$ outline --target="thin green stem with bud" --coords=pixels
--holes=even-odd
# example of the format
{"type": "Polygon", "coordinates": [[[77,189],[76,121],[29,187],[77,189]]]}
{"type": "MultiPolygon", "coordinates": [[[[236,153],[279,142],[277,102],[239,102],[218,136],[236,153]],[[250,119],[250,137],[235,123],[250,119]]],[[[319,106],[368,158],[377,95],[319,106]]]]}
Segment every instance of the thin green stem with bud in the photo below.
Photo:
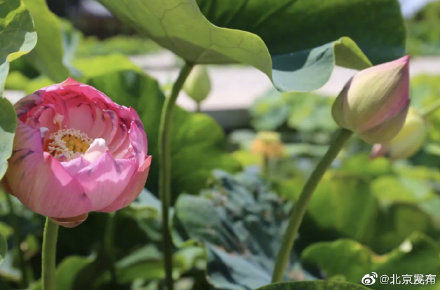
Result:
{"type": "Polygon", "coordinates": [[[328,150],[316,167],[308,179],[303,189],[299,198],[295,204],[289,219],[289,223],[283,238],[281,247],[278,253],[274,271],[273,273],[272,282],[279,282],[283,280],[284,274],[290,258],[295,239],[304,216],[309,202],[313,193],[323,176],[345,144],[353,134],[351,131],[344,129],[339,129],[333,141],[328,150]]]}
{"type": "Polygon", "coordinates": [[[59,226],[51,221],[48,216],[46,219],[43,237],[42,256],[42,280],[43,290],[56,290],[55,282],[56,258],[56,248],[58,233],[59,226]]]}
{"type": "Polygon", "coordinates": [[[169,211],[171,196],[171,167],[170,144],[172,114],[179,94],[183,86],[193,67],[193,64],[187,63],[182,68],[178,77],[172,88],[171,95],[166,99],[162,110],[160,122],[159,133],[159,193],[162,204],[162,229],[164,253],[165,279],[165,283],[168,290],[173,290],[172,265],[172,253],[173,249],[169,222],[169,211]]]}

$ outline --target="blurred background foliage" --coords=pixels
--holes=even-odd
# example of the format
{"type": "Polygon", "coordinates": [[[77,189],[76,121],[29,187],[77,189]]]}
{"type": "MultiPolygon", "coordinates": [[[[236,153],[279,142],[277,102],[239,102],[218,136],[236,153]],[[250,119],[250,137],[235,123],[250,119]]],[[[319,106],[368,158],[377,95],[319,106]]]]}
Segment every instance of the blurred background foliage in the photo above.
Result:
{"type": "Polygon", "coordinates": [[[435,1],[428,4],[408,19],[406,20],[408,37],[407,40],[407,50],[412,55],[438,55],[440,52],[440,2],[435,1]]]}
{"type": "MultiPolygon", "coordinates": [[[[269,283],[276,252],[285,227],[288,214],[313,166],[324,153],[336,127],[330,112],[331,98],[315,93],[281,93],[270,90],[249,108],[251,119],[249,126],[226,133],[212,118],[204,114],[188,112],[179,108],[174,115],[172,141],[172,182],[175,205],[173,212],[174,268],[177,289],[252,289],[269,283]],[[263,157],[253,152],[252,145],[258,131],[277,131],[285,148],[283,156],[267,161],[267,176],[262,177],[263,157]]],[[[370,147],[354,137],[331,169],[327,172],[313,197],[299,236],[286,279],[297,281],[319,279],[359,283],[362,276],[372,271],[385,274],[440,274],[440,110],[428,116],[429,134],[423,148],[408,160],[392,162],[383,158],[371,160],[369,156],[370,147]]],[[[12,62],[5,89],[30,92],[71,75],[102,90],[118,103],[134,107],[140,115],[148,135],[150,155],[157,155],[158,120],[167,87],[163,87],[130,60],[130,56],[153,53],[162,50],[154,42],[136,34],[129,28],[104,13],[92,16],[80,11],[85,7],[74,5],[76,1],[49,1],[50,8],[64,19],[51,13],[42,0],[26,0],[29,11],[38,10],[39,17],[34,19],[36,32],[50,37],[40,39],[39,45],[45,47],[12,62]]],[[[74,229],[61,229],[58,246],[57,289],[159,289],[164,276],[161,251],[160,216],[160,202],[157,198],[157,163],[153,162],[147,187],[136,202],[113,215],[92,213],[84,224],[74,229]]],[[[0,198],[0,234],[7,239],[7,245],[0,239],[0,289],[15,289],[20,287],[23,270],[33,289],[42,289],[39,280],[42,218],[29,212],[15,198],[2,194],[0,198]]],[[[407,20],[408,50],[411,55],[431,55],[440,53],[440,2],[433,2],[407,20]]],[[[412,106],[419,111],[437,101],[440,93],[440,76],[419,75],[411,80],[412,106]]],[[[391,285],[382,285],[383,289],[397,289],[391,285]]],[[[430,289],[413,285],[410,289],[430,289]]]]}

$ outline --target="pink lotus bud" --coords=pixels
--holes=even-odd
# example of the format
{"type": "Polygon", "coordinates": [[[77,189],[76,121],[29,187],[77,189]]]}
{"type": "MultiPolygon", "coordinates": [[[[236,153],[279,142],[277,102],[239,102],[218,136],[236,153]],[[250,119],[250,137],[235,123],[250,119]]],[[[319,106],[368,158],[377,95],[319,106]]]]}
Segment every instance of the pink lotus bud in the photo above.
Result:
{"type": "Polygon", "coordinates": [[[425,140],[427,133],[427,126],[423,117],[411,108],[409,111],[404,125],[400,132],[390,141],[386,143],[374,145],[372,152],[372,158],[380,157],[381,156],[388,157],[394,160],[397,159],[405,159],[410,157],[416,153],[422,146],[425,140]]]}
{"type": "Polygon", "coordinates": [[[6,176],[6,180],[11,191],[23,204],[36,213],[50,217],[63,226],[76,226],[87,218],[87,214],[92,211],[111,212],[126,206],[135,200],[145,185],[152,157],[147,155],[147,138],[142,124],[137,114],[133,109],[116,104],[103,93],[90,86],[78,82],[70,78],[62,83],[43,88],[21,100],[15,105],[18,117],[18,123],[13,150],[6,176]]]}
{"type": "Polygon", "coordinates": [[[350,130],[359,135],[365,142],[373,144],[386,142],[395,137],[402,127],[406,116],[410,101],[409,98],[409,57],[405,56],[397,60],[372,67],[364,70],[355,75],[347,84],[336,99],[332,109],[333,118],[340,127],[350,130]]]}

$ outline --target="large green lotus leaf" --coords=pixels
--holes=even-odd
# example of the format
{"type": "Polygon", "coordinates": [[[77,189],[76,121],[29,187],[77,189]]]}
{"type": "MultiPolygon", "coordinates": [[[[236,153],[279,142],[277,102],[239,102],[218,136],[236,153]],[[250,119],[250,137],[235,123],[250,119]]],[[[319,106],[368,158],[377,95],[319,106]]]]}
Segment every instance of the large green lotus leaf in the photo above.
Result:
{"type": "Polygon", "coordinates": [[[439,234],[438,229],[433,222],[433,216],[430,216],[429,212],[416,205],[397,203],[388,207],[382,208],[377,217],[374,226],[374,234],[370,236],[367,243],[369,247],[379,253],[384,253],[396,247],[408,237],[415,232],[422,232],[428,234],[433,237],[438,237],[439,234]]]}
{"type": "MultiPolygon", "coordinates": [[[[204,243],[208,252],[207,266],[208,281],[217,289],[226,289],[243,290],[254,289],[270,283],[276,254],[280,246],[281,240],[272,237],[281,237],[287,223],[289,208],[279,197],[269,191],[265,184],[256,173],[246,172],[233,176],[224,172],[216,171],[211,187],[202,191],[202,196],[181,195],[176,203],[175,209],[177,224],[183,227],[184,236],[204,243]]],[[[296,280],[301,280],[312,277],[303,270],[298,263],[289,266],[287,276],[296,280]]],[[[296,260],[292,256],[292,261],[296,260]]]]}
{"type": "MultiPolygon", "coordinates": [[[[374,64],[394,59],[404,54],[405,40],[405,27],[398,0],[333,0],[329,1],[315,0],[197,0],[201,10],[210,21],[219,26],[249,31],[258,35],[264,40],[272,55],[277,55],[307,50],[331,42],[344,36],[351,37],[374,64]]],[[[358,59],[346,60],[348,65],[359,61],[358,59]]],[[[341,65],[346,66],[346,64],[341,61],[341,65]]]]}
{"type": "MultiPolygon", "coordinates": [[[[428,115],[426,119],[429,125],[428,128],[428,136],[426,139],[426,145],[415,155],[410,159],[413,163],[426,166],[437,169],[440,161],[440,149],[439,145],[440,137],[440,110],[438,110],[428,115]]],[[[430,75],[419,75],[411,79],[411,85],[410,89],[411,99],[411,106],[420,111],[424,110],[436,103],[439,99],[438,90],[438,85],[440,80],[440,76],[430,75]]]]}
{"type": "Polygon", "coordinates": [[[303,282],[286,282],[276,283],[259,288],[256,290],[363,290],[370,289],[363,286],[351,283],[346,282],[332,281],[305,281],[303,282]]]}
{"type": "Polygon", "coordinates": [[[323,86],[329,79],[333,71],[335,65],[343,66],[348,68],[357,69],[363,69],[371,66],[371,63],[359,48],[354,41],[347,37],[343,37],[335,41],[330,42],[314,48],[297,51],[286,54],[272,56],[273,66],[273,82],[276,88],[281,91],[309,91],[317,89],[323,86]]]}
{"type": "MultiPolygon", "coordinates": [[[[433,104],[438,101],[439,97],[438,92],[438,85],[440,81],[440,76],[434,75],[418,75],[411,79],[410,93],[411,95],[411,105],[416,109],[421,111],[429,107],[433,104]]],[[[439,111],[434,112],[427,117],[429,123],[428,134],[428,140],[437,143],[440,141],[440,109],[439,111]]],[[[424,164],[428,164],[429,160],[423,160],[424,164]]],[[[435,162],[434,166],[437,166],[437,162],[435,162]]]]}
{"type": "MultiPolygon", "coordinates": [[[[316,89],[325,84],[329,78],[335,64],[357,69],[361,69],[371,65],[369,60],[352,40],[346,37],[340,38],[342,35],[328,39],[320,39],[320,46],[316,48],[310,46],[300,50],[296,49],[287,50],[281,55],[276,55],[272,59],[264,42],[257,35],[245,31],[221,28],[214,25],[205,18],[194,0],[169,0],[165,1],[149,0],[130,1],[110,0],[99,0],[102,4],[111,10],[117,17],[138,29],[164,47],[169,49],[189,62],[202,64],[209,63],[239,63],[251,65],[265,73],[279,90],[285,91],[296,90],[304,91],[316,89]]],[[[291,21],[283,22],[283,27],[291,27],[291,21]]],[[[286,39],[286,33],[282,38],[286,39]]]]}
{"type": "Polygon", "coordinates": [[[361,153],[355,155],[351,155],[350,158],[343,159],[343,163],[339,171],[343,175],[349,175],[357,177],[366,178],[369,180],[386,175],[392,174],[392,168],[390,160],[385,158],[378,158],[372,160],[367,152],[361,153]]]}
{"type": "Polygon", "coordinates": [[[17,120],[15,111],[13,105],[5,98],[0,98],[0,180],[4,175],[7,168],[7,161],[11,155],[13,146],[13,142],[15,134],[15,129],[17,124],[17,120]]]}
{"type": "Polygon", "coordinates": [[[31,13],[33,18],[36,31],[38,35],[38,42],[34,49],[26,58],[41,72],[57,83],[66,79],[69,75],[69,71],[63,63],[64,56],[63,39],[60,20],[49,9],[45,0],[23,0],[31,13]]]}
{"type": "MultiPolygon", "coordinates": [[[[239,168],[239,164],[225,151],[225,136],[220,126],[210,117],[200,114],[191,114],[177,107],[173,119],[171,143],[172,173],[172,184],[173,194],[177,195],[182,192],[197,193],[206,183],[213,169],[220,168],[233,171],[239,168]]],[[[116,102],[123,105],[134,107],[142,120],[148,137],[148,153],[153,156],[152,166],[146,186],[153,192],[157,192],[158,176],[157,149],[158,129],[161,110],[164,101],[164,97],[156,81],[148,76],[138,71],[127,70],[125,71],[113,72],[103,75],[90,78],[87,82],[104,92],[116,102]]]]}
{"type": "MultiPolygon", "coordinates": [[[[136,71],[141,73],[143,71],[132,62],[128,60],[126,56],[118,54],[109,54],[104,56],[82,57],[76,58],[72,63],[74,66],[74,70],[77,71],[80,77],[75,77],[77,81],[83,82],[87,81],[87,79],[105,74],[126,70],[136,71]]],[[[53,80],[46,76],[42,76],[31,79],[26,78],[21,75],[22,79],[18,80],[14,89],[23,90],[28,94],[30,94],[43,87],[53,84],[53,80]]],[[[10,73],[6,84],[10,81],[10,77],[16,73],[21,74],[17,72],[10,73]]]]}
{"type": "Polygon", "coordinates": [[[76,56],[86,57],[119,53],[127,56],[134,55],[139,55],[159,52],[161,48],[153,41],[139,36],[119,34],[105,39],[100,39],[95,36],[82,37],[81,41],[77,47],[76,56]]]}
{"type": "Polygon", "coordinates": [[[132,62],[128,60],[126,56],[119,54],[108,54],[103,56],[85,57],[81,57],[74,60],[73,63],[74,67],[79,70],[82,77],[86,79],[114,72],[128,70],[142,72],[142,70],[132,62]]]}
{"type": "MultiPolygon", "coordinates": [[[[141,279],[145,281],[156,280],[163,280],[164,274],[163,262],[161,250],[162,241],[161,236],[161,223],[159,217],[160,201],[148,191],[144,190],[136,201],[113,216],[114,230],[117,234],[114,236],[112,249],[117,279],[120,285],[129,284],[135,280],[141,279]]],[[[92,255],[93,259],[78,271],[73,269],[70,277],[67,272],[62,271],[66,285],[70,284],[73,289],[112,289],[109,267],[109,261],[103,242],[106,238],[105,226],[109,221],[109,215],[99,213],[95,213],[90,215],[86,223],[74,229],[66,230],[61,230],[58,251],[58,256],[67,256],[64,261],[71,259],[72,253],[90,254],[91,248],[96,255],[92,255]],[[85,243],[84,247],[78,247],[78,243],[85,243]]],[[[174,276],[176,280],[181,275],[193,269],[204,260],[206,255],[203,248],[188,244],[179,248],[174,254],[174,276]]],[[[72,289],[68,287],[65,288],[60,285],[59,289],[72,289]]],[[[63,261],[58,270],[63,267],[63,261]]]]}
{"type": "MultiPolygon", "coordinates": [[[[165,275],[164,271],[162,255],[159,248],[150,244],[134,251],[124,257],[116,263],[116,269],[118,278],[118,282],[122,284],[129,283],[134,280],[139,279],[149,280],[163,279],[165,275]]],[[[186,272],[187,272],[194,268],[196,263],[204,258],[205,254],[203,249],[199,247],[186,247],[175,252],[173,256],[173,261],[174,265],[173,270],[173,276],[179,276],[186,272]]]]}
{"type": "Polygon", "coordinates": [[[409,176],[397,176],[385,175],[374,180],[371,185],[372,192],[381,202],[386,203],[400,202],[417,204],[431,199],[436,196],[428,180],[422,180],[409,176]]]}
{"type": "MultiPolygon", "coordinates": [[[[55,281],[56,289],[71,290],[75,289],[75,282],[78,278],[83,270],[93,262],[92,258],[76,256],[71,256],[64,259],[58,266],[56,270],[56,277],[55,281]]],[[[43,289],[41,279],[31,285],[30,290],[39,290],[43,289]]]]}
{"type": "Polygon", "coordinates": [[[250,110],[253,126],[258,130],[268,131],[275,130],[286,124],[291,128],[303,132],[328,131],[333,131],[336,127],[329,109],[333,101],[331,98],[311,93],[300,93],[296,92],[290,93],[281,93],[274,90],[256,100],[250,110]]]}
{"type": "MultiPolygon", "coordinates": [[[[343,276],[349,281],[359,283],[364,275],[373,272],[377,272],[378,276],[387,275],[391,277],[394,274],[401,276],[407,274],[412,275],[421,273],[425,275],[429,274],[440,275],[440,250],[437,244],[429,238],[421,234],[414,234],[398,247],[386,254],[382,255],[377,255],[368,248],[356,241],[344,239],[331,242],[323,242],[312,245],[304,250],[301,258],[303,262],[317,267],[323,271],[328,277],[343,276]]],[[[382,284],[378,281],[373,285],[374,289],[394,289],[399,288],[399,286],[387,284],[382,284]]],[[[439,289],[434,285],[428,285],[410,285],[407,289],[439,289]]],[[[399,281],[402,282],[402,276],[399,281]]]]}
{"type": "Polygon", "coordinates": [[[98,0],[117,17],[142,32],[162,46],[172,51],[187,61],[200,64],[211,63],[241,63],[251,65],[262,71],[271,77],[271,60],[268,49],[260,37],[248,32],[217,27],[208,21],[201,12],[195,0],[98,0]]]}
{"type": "Polygon", "coordinates": [[[162,256],[159,249],[152,245],[148,245],[134,251],[117,262],[115,266],[116,266],[118,277],[118,281],[121,283],[128,283],[133,280],[137,278],[142,278],[147,280],[160,279],[164,278],[164,272],[163,265],[162,256]]]}
{"type": "Polygon", "coordinates": [[[37,35],[34,28],[31,15],[20,0],[0,0],[0,95],[3,93],[4,85],[9,69],[9,62],[22,55],[27,53],[33,49],[37,41],[37,35]]]}
{"type": "MultiPolygon", "coordinates": [[[[420,187],[419,181],[415,183],[410,178],[404,183],[389,182],[389,178],[394,181],[390,174],[391,170],[388,161],[384,159],[368,160],[368,156],[363,154],[354,156],[345,160],[340,168],[328,171],[317,188],[310,202],[304,224],[301,228],[301,235],[297,244],[302,247],[314,242],[342,237],[352,238],[367,245],[378,253],[384,253],[394,248],[414,232],[424,232],[434,237],[438,235],[431,212],[435,212],[435,208],[424,205],[408,203],[412,201],[422,202],[434,200],[424,186],[420,187]],[[397,196],[396,187],[401,192],[403,197],[397,196]],[[416,195],[418,189],[420,194],[420,200],[416,195]],[[407,192],[402,192],[402,187],[407,192]],[[382,191],[383,196],[379,196],[382,191]]],[[[283,195],[296,200],[300,193],[297,186],[304,181],[296,179],[281,182],[279,192],[283,195]]]]}
{"type": "MultiPolygon", "coordinates": [[[[328,239],[340,236],[354,238],[358,240],[365,241],[373,234],[376,217],[379,210],[377,201],[370,193],[368,183],[359,178],[339,176],[337,171],[329,171],[325,176],[317,188],[309,204],[307,217],[305,221],[305,226],[301,228],[303,238],[307,244],[316,240],[328,239]]],[[[294,195],[295,201],[300,193],[298,189],[300,182],[293,180],[282,183],[280,190],[283,195],[294,195]]]]}
{"type": "Polygon", "coordinates": [[[368,58],[375,64],[391,60],[402,56],[405,51],[405,29],[398,0],[337,0],[331,1],[311,0],[278,0],[274,1],[264,0],[197,0],[202,11],[213,24],[221,26],[249,31],[261,36],[267,45],[273,59],[273,83],[280,91],[307,91],[317,89],[327,82],[335,65],[356,69],[362,69],[370,65],[368,58]]]}

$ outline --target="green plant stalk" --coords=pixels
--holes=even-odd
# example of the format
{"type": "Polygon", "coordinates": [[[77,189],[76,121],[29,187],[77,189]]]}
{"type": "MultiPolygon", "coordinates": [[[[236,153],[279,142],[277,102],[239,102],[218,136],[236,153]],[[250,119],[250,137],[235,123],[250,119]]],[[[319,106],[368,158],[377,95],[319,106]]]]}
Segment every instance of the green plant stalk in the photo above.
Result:
{"type": "Polygon", "coordinates": [[[104,239],[104,246],[106,258],[109,264],[110,265],[108,265],[111,277],[111,282],[113,287],[116,287],[117,283],[117,278],[115,265],[114,248],[114,243],[115,223],[117,211],[109,214],[108,219],[106,225],[104,239]]]}
{"type": "Polygon", "coordinates": [[[422,110],[421,114],[424,118],[433,113],[437,110],[440,109],[440,100],[436,101],[438,102],[435,102],[423,110],[422,110]]]}
{"type": "Polygon", "coordinates": [[[171,196],[171,167],[170,144],[170,139],[172,115],[178,95],[182,88],[194,65],[186,62],[183,68],[182,68],[178,77],[172,88],[171,94],[165,101],[161,115],[159,131],[159,185],[159,193],[162,204],[162,230],[164,255],[165,277],[165,283],[168,290],[173,290],[172,265],[172,243],[169,225],[169,211],[171,196]]]}
{"type": "Polygon", "coordinates": [[[284,273],[289,260],[296,236],[306,211],[308,204],[315,189],[326,171],[330,166],[344,145],[353,134],[351,131],[344,129],[339,129],[328,150],[326,153],[317,165],[304,186],[299,198],[295,204],[290,217],[289,223],[284,235],[280,249],[278,253],[272,279],[272,282],[279,282],[283,280],[284,273]]]}
{"type": "Polygon", "coordinates": [[[267,154],[263,154],[262,157],[262,173],[263,177],[267,179],[268,180],[270,176],[269,175],[269,166],[270,162],[269,158],[267,154]]]}
{"type": "Polygon", "coordinates": [[[55,290],[55,286],[56,254],[56,248],[58,233],[59,226],[51,221],[49,217],[47,217],[46,220],[43,237],[42,256],[42,278],[43,290],[55,290]]]}
{"type": "Polygon", "coordinates": [[[21,284],[22,288],[27,288],[29,283],[28,274],[24,257],[24,254],[20,247],[21,241],[21,229],[17,217],[15,213],[15,209],[10,194],[5,192],[6,197],[9,209],[9,213],[11,224],[14,229],[13,241],[15,249],[19,259],[19,266],[21,270],[22,275],[21,284]]]}

